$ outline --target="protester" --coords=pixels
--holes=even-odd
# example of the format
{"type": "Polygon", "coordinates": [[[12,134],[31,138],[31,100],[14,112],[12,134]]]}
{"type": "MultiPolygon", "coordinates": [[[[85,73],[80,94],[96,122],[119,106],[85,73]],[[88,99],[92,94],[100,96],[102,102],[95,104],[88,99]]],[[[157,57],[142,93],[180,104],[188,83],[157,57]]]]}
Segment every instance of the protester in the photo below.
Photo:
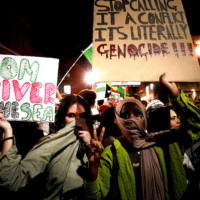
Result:
{"type": "Polygon", "coordinates": [[[92,116],[94,123],[96,126],[96,128],[98,128],[100,124],[101,118],[99,114],[99,112],[96,107],[95,103],[96,101],[95,102],[96,98],[96,93],[94,91],[87,89],[83,89],[85,90],[81,90],[79,94],[81,96],[86,100],[91,109],[92,116]]]}
{"type": "Polygon", "coordinates": [[[152,109],[152,107],[149,107],[147,111],[148,113],[148,133],[164,130],[171,130],[169,129],[179,130],[179,129],[181,126],[180,118],[178,117],[176,113],[173,109],[172,106],[163,106],[161,103],[159,107],[158,105],[155,109],[152,109]]]}
{"type": "Polygon", "coordinates": [[[103,116],[104,114],[107,109],[111,107],[107,105],[101,105],[99,108],[99,112],[101,119],[102,122],[103,116]]]}
{"type": "Polygon", "coordinates": [[[149,134],[165,130],[170,130],[170,107],[159,107],[149,113],[148,118],[148,123],[147,129],[149,134]]]}
{"type": "MultiPolygon", "coordinates": [[[[181,122],[179,117],[173,109],[171,105],[166,107],[160,107],[154,110],[149,116],[148,132],[151,133],[149,139],[149,141],[158,141],[163,144],[165,144],[168,142],[174,142],[178,141],[180,142],[185,137],[187,133],[186,134],[187,127],[184,126],[181,122]],[[170,129],[170,132],[165,131],[170,129]]],[[[199,199],[200,191],[200,156],[200,141],[198,141],[189,148],[184,154],[183,164],[184,164],[187,181],[187,194],[189,194],[189,197],[194,200],[199,199]]]]}
{"type": "Polygon", "coordinates": [[[90,172],[85,184],[87,199],[146,199],[144,200],[152,199],[161,200],[165,199],[169,200],[174,199],[179,200],[184,196],[187,186],[185,171],[183,164],[183,154],[187,147],[200,138],[199,122],[200,114],[192,102],[186,97],[182,91],[180,93],[175,83],[169,83],[165,78],[165,73],[160,78],[160,82],[163,87],[166,88],[170,95],[172,105],[176,112],[178,111],[186,126],[187,123],[187,135],[183,135],[180,137],[183,142],[171,142],[167,143],[163,146],[161,146],[155,141],[150,141],[146,140],[149,134],[146,132],[147,124],[146,113],[144,107],[141,102],[134,98],[128,98],[120,101],[116,108],[116,114],[117,122],[122,132],[122,136],[114,141],[113,145],[106,147],[102,154],[101,145],[102,139],[96,140],[91,140],[90,148],[93,147],[93,151],[88,151],[88,156],[90,163],[90,172]],[[187,113],[191,113],[188,117],[187,113]]]}
{"type": "Polygon", "coordinates": [[[102,143],[104,147],[108,146],[114,142],[114,140],[120,136],[121,136],[121,131],[117,125],[116,122],[115,111],[115,107],[111,107],[106,110],[105,110],[100,126],[97,130],[98,136],[99,136],[101,131],[104,126],[105,128],[104,137],[102,143]]]}
{"type": "Polygon", "coordinates": [[[110,107],[114,107],[115,101],[116,101],[115,97],[111,94],[109,94],[108,98],[107,96],[107,101],[106,101],[102,104],[110,107]]]}
{"type": "MultiPolygon", "coordinates": [[[[155,132],[157,129],[158,131],[160,126],[161,127],[163,128],[163,123],[162,123],[165,119],[164,120],[162,116],[161,118],[159,117],[157,118],[158,115],[154,111],[161,107],[164,107],[164,103],[161,101],[157,99],[158,100],[154,100],[147,104],[146,110],[147,116],[147,125],[148,123],[147,127],[148,133],[155,132]]],[[[159,110],[157,112],[161,113],[159,111],[159,110]]],[[[165,118],[165,115],[164,116],[165,118]]]]}
{"type": "Polygon", "coordinates": [[[21,194],[26,195],[23,199],[84,199],[83,181],[87,171],[87,164],[88,160],[85,151],[84,143],[88,145],[90,144],[92,129],[92,123],[90,109],[85,101],[82,97],[75,95],[66,95],[62,100],[56,116],[56,127],[58,131],[57,133],[49,135],[38,142],[26,156],[23,161],[17,151],[16,145],[13,142],[13,138],[12,129],[8,121],[4,119],[3,114],[0,114],[0,126],[4,131],[1,142],[3,146],[0,161],[0,194],[2,200],[2,194],[6,194],[6,199],[8,199],[8,191],[15,195],[17,191],[21,194]]]}

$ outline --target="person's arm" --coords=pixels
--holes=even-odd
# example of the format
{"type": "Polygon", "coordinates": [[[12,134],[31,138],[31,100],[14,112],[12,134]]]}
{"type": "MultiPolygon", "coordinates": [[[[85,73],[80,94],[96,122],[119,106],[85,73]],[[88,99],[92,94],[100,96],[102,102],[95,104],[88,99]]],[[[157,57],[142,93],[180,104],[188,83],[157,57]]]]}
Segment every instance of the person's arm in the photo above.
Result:
{"type": "Polygon", "coordinates": [[[188,122],[190,123],[191,119],[194,123],[192,124],[195,125],[200,131],[200,109],[197,108],[192,101],[192,100],[185,96],[184,92],[179,90],[175,83],[171,82],[173,83],[168,82],[166,78],[166,73],[164,73],[160,78],[160,83],[164,89],[165,88],[168,91],[172,105],[175,110],[176,113],[181,117],[182,117],[182,120],[189,120],[188,122]]]}
{"type": "Polygon", "coordinates": [[[161,75],[159,81],[162,87],[165,88],[171,97],[172,98],[177,98],[180,94],[180,92],[176,84],[173,82],[169,83],[171,82],[167,81],[166,77],[166,73],[165,73],[161,75]]]}
{"type": "Polygon", "coordinates": [[[87,145],[87,154],[90,164],[89,171],[84,185],[85,187],[85,193],[87,197],[87,199],[92,199],[101,200],[104,195],[107,194],[108,190],[109,190],[110,178],[111,175],[110,172],[111,167],[110,166],[112,163],[110,158],[108,157],[106,152],[102,150],[102,142],[105,129],[106,128],[103,128],[100,135],[98,139],[97,138],[96,128],[94,124],[93,127],[93,137],[89,145],[87,145]],[[103,152],[105,156],[101,157],[103,152]],[[105,194],[102,194],[102,190],[103,192],[105,194]]]}
{"type": "Polygon", "coordinates": [[[57,87],[56,92],[56,98],[60,99],[58,100],[61,101],[62,99],[62,97],[57,87]]]}
{"type": "Polygon", "coordinates": [[[2,150],[0,158],[0,191],[2,188],[2,190],[6,188],[11,191],[17,191],[21,188],[26,186],[32,179],[44,171],[50,159],[50,152],[49,152],[45,149],[37,150],[36,148],[35,150],[28,153],[26,157],[25,157],[22,161],[21,156],[18,152],[15,143],[13,146],[13,140],[14,136],[12,134],[12,129],[8,121],[5,120],[2,113],[0,113],[0,127],[3,131],[3,136],[0,141],[2,143],[2,150]]]}
{"type": "Polygon", "coordinates": [[[90,182],[94,182],[96,180],[98,171],[99,164],[102,152],[102,142],[105,130],[105,128],[102,128],[102,130],[98,140],[97,141],[97,136],[96,127],[97,126],[93,125],[93,138],[91,140],[89,145],[87,145],[87,154],[90,164],[90,168],[89,170],[90,172],[87,179],[90,182]]]}
{"type": "MultiPolygon", "coordinates": [[[[111,172],[113,168],[113,158],[111,150],[110,151],[111,146],[105,148],[101,156],[100,160],[98,164],[98,170],[90,171],[91,175],[89,178],[89,175],[85,181],[84,188],[85,186],[85,191],[87,199],[91,199],[100,200],[104,199],[108,194],[110,189],[111,173],[111,172]]],[[[94,169],[95,166],[91,165],[90,167],[94,169]]]]}
{"type": "Polygon", "coordinates": [[[179,91],[178,88],[175,83],[171,83],[167,81],[166,77],[166,73],[160,76],[160,83],[168,92],[170,96],[170,100],[174,109],[176,113],[180,116],[182,124],[184,125],[185,129],[189,135],[192,141],[193,142],[198,141],[200,138],[200,110],[196,107],[192,101],[192,100],[185,96],[184,92],[183,91],[179,91]]]}
{"type": "Polygon", "coordinates": [[[9,122],[6,120],[5,119],[3,114],[1,112],[0,115],[0,122],[1,134],[2,140],[1,138],[2,148],[2,156],[4,156],[7,152],[13,145],[13,141],[14,137],[12,131],[12,129],[9,122]]]}

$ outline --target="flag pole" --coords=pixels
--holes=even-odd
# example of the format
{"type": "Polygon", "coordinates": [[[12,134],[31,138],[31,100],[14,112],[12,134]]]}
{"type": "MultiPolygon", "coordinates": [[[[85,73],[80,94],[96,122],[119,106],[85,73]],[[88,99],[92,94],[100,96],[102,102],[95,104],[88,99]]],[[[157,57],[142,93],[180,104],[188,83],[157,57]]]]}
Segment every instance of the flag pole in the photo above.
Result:
{"type": "Polygon", "coordinates": [[[92,45],[92,43],[83,51],[82,52],[80,55],[72,65],[63,77],[61,81],[60,82],[57,87],[61,86],[60,85],[68,74],[78,61],[82,56],[86,50],[87,51],[92,45]]]}

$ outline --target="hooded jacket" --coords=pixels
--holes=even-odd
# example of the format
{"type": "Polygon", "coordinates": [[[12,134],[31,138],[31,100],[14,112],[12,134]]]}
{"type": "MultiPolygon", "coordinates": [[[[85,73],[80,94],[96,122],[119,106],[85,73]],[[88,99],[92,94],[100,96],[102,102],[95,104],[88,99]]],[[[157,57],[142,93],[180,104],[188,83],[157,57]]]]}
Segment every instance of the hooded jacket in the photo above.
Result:
{"type": "MultiPolygon", "coordinates": [[[[87,168],[87,164],[88,160],[86,155],[84,149],[80,149],[81,143],[76,134],[77,120],[73,120],[55,134],[51,134],[47,139],[34,146],[32,149],[22,161],[21,156],[18,154],[16,146],[13,146],[4,156],[0,158],[0,191],[8,190],[14,193],[30,186],[35,192],[38,199],[59,199],[64,199],[65,196],[71,199],[77,198],[79,196],[83,197],[83,183],[85,171],[87,168]],[[42,194],[38,193],[36,185],[41,185],[42,189],[41,190],[42,194]]],[[[31,199],[33,194],[29,193],[29,197],[26,199],[31,199]]]]}
{"type": "MultiPolygon", "coordinates": [[[[175,200],[180,200],[184,194],[186,190],[187,186],[185,170],[183,164],[184,153],[189,146],[196,141],[200,140],[200,111],[193,103],[190,99],[186,97],[182,90],[180,94],[176,99],[171,100],[173,106],[175,110],[180,116],[184,116],[184,126],[187,130],[186,135],[180,135],[179,141],[164,144],[161,146],[153,146],[156,152],[162,169],[164,186],[165,199],[168,200],[174,199],[175,200]]],[[[105,199],[110,189],[110,185],[111,175],[113,167],[113,155],[111,150],[111,146],[108,146],[103,152],[100,160],[100,164],[98,170],[98,174],[97,178],[95,182],[85,182],[85,186],[88,199],[105,199]]],[[[136,184],[134,172],[129,156],[127,152],[118,140],[115,140],[114,145],[116,149],[116,153],[118,160],[119,166],[118,181],[120,194],[119,199],[127,200],[132,199],[136,200],[136,184]]]]}

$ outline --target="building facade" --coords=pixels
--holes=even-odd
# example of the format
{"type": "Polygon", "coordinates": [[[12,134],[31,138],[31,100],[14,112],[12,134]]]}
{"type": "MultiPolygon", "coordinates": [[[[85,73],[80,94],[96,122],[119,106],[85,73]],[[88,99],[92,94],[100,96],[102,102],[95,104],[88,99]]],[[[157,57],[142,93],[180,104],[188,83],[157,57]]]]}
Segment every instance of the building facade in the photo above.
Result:
{"type": "Polygon", "coordinates": [[[8,6],[5,6],[2,10],[1,8],[0,17],[1,24],[0,39],[0,54],[18,55],[31,56],[43,56],[43,54],[34,48],[33,43],[32,41],[31,43],[32,31],[32,27],[18,14],[14,11],[8,6]]]}

